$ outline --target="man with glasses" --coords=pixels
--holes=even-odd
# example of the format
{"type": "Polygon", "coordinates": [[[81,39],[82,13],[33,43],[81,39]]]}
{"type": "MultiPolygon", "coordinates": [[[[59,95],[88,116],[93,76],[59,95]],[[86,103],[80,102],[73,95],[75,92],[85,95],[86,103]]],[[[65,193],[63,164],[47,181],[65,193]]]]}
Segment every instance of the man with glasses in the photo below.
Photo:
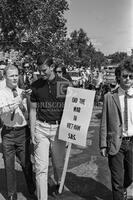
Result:
{"type": "Polygon", "coordinates": [[[117,71],[117,78],[119,81],[119,87],[112,91],[108,93],[104,96],[104,100],[102,116],[101,122],[100,133],[100,149],[101,155],[108,158],[108,162],[111,173],[113,200],[127,200],[127,189],[131,184],[133,180],[133,61],[131,57],[127,57],[124,61],[121,62],[117,71]]]}
{"type": "Polygon", "coordinates": [[[54,72],[60,77],[62,77],[62,67],[59,65],[55,65],[54,72]]]}
{"type": "Polygon", "coordinates": [[[59,64],[55,65],[54,72],[60,77],[62,77],[66,80],[70,81],[70,83],[72,83],[72,79],[69,74],[66,70],[66,67],[63,65],[59,65],[61,64],[57,65],[59,64]]]}

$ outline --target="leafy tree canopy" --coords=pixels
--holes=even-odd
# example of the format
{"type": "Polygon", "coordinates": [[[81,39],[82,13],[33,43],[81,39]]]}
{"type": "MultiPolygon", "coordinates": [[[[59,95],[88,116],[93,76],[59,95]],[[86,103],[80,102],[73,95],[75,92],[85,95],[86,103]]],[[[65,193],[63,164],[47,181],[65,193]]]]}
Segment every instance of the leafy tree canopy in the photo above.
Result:
{"type": "Polygon", "coordinates": [[[66,21],[63,16],[64,12],[68,9],[68,4],[66,0],[1,0],[0,3],[0,38],[2,46],[1,47],[3,48],[8,46],[9,48],[14,47],[12,48],[17,48],[22,50],[26,53],[31,53],[35,54],[40,52],[53,53],[54,49],[53,48],[53,43],[58,46],[59,38],[62,39],[66,34],[66,29],[65,25],[66,21]]]}
{"type": "Polygon", "coordinates": [[[63,47],[61,56],[63,57],[66,64],[72,65],[76,65],[80,68],[82,66],[86,68],[89,67],[93,68],[92,69],[96,67],[100,68],[103,63],[104,63],[106,59],[103,53],[99,51],[97,51],[91,41],[86,34],[83,29],[79,29],[78,31],[76,30],[71,33],[69,38],[67,38],[63,47]]]}
{"type": "Polygon", "coordinates": [[[115,52],[115,53],[108,55],[107,58],[111,60],[110,63],[111,64],[117,64],[121,62],[122,60],[128,56],[126,52],[115,52]]]}

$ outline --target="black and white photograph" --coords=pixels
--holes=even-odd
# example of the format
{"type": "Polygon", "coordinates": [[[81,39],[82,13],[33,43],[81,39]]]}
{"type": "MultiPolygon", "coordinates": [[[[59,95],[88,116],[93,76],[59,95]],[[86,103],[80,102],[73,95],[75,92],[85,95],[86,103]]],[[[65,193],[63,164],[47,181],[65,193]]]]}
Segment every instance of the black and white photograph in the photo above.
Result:
{"type": "Polygon", "coordinates": [[[0,200],[133,200],[133,0],[0,0],[0,200]]]}

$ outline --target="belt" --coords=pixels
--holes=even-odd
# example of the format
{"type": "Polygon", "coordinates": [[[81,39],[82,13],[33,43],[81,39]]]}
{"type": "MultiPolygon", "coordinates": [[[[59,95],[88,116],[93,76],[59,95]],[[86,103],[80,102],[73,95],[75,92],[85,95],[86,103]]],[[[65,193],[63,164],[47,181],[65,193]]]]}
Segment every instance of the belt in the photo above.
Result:
{"type": "Polygon", "coordinates": [[[55,124],[59,125],[60,123],[60,121],[56,120],[49,120],[51,121],[44,120],[44,121],[39,119],[39,121],[43,122],[44,124],[44,122],[49,124],[52,125],[57,125],[55,124]]]}
{"type": "Polygon", "coordinates": [[[128,136],[130,137],[123,137],[122,140],[127,141],[133,141],[133,136],[128,136]]]}
{"type": "Polygon", "coordinates": [[[3,128],[6,130],[11,131],[18,131],[26,127],[27,126],[19,127],[13,127],[5,126],[5,124],[3,128]]]}

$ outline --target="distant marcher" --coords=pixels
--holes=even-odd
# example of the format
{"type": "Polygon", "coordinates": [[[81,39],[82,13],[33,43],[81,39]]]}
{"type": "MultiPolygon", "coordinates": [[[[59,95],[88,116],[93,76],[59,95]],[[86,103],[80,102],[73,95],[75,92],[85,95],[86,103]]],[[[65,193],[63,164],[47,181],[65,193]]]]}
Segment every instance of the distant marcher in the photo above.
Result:
{"type": "Polygon", "coordinates": [[[100,131],[100,149],[101,155],[108,158],[108,162],[111,173],[113,200],[127,200],[127,189],[133,181],[133,87],[133,61],[131,57],[127,58],[119,66],[119,71],[118,75],[119,85],[116,89],[104,95],[104,100],[102,116],[100,131]]]}
{"type": "Polygon", "coordinates": [[[72,83],[72,79],[68,72],[67,71],[65,66],[63,66],[62,69],[62,76],[68,80],[72,83]]]}
{"type": "Polygon", "coordinates": [[[28,89],[30,89],[31,84],[35,81],[37,80],[37,76],[35,75],[33,70],[32,70],[30,65],[28,64],[30,63],[24,63],[22,67],[19,71],[20,71],[18,83],[19,88],[27,90],[28,89]]]}
{"type": "Polygon", "coordinates": [[[64,66],[60,64],[56,64],[54,68],[54,72],[60,77],[62,77],[67,80],[71,82],[72,84],[72,79],[68,72],[66,70],[65,66],[64,66]]]}
{"type": "Polygon", "coordinates": [[[58,64],[55,64],[54,69],[55,74],[57,74],[57,76],[62,77],[63,75],[62,69],[62,65],[58,64]]]}

